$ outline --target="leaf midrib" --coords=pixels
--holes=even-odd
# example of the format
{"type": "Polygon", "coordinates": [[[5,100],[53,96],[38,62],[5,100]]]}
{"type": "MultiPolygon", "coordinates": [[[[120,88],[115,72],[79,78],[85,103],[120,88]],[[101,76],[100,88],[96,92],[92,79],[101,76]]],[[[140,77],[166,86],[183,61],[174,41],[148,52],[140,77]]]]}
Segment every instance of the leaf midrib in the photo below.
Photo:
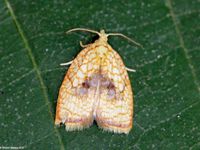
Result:
{"type": "MultiPolygon", "coordinates": [[[[9,1],[8,0],[4,0],[7,8],[15,25],[17,29],[17,32],[20,36],[24,44],[26,51],[27,49],[28,55],[29,57],[33,66],[33,70],[35,70],[37,79],[38,79],[40,84],[43,95],[45,102],[48,107],[49,112],[52,122],[53,124],[54,122],[54,118],[51,109],[50,101],[48,97],[47,90],[46,85],[45,87],[44,81],[42,77],[41,72],[37,64],[31,48],[30,47],[27,39],[23,31],[19,22],[18,21],[12,8],[9,1]]],[[[64,146],[61,136],[55,126],[54,129],[54,130],[57,136],[62,149],[64,150],[65,149],[64,146]]]]}

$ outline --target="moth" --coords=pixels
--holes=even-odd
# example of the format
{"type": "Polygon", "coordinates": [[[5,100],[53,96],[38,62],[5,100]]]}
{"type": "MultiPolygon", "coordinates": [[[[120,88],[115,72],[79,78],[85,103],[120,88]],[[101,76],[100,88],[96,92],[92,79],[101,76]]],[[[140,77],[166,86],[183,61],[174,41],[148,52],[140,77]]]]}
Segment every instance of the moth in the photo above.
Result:
{"type": "Polygon", "coordinates": [[[96,121],[98,126],[104,130],[109,131],[116,133],[123,133],[128,134],[132,127],[133,123],[133,95],[131,86],[127,71],[136,71],[125,66],[120,56],[108,43],[108,36],[114,35],[123,37],[129,40],[137,45],[141,46],[140,44],[132,40],[126,36],[120,33],[112,33],[106,34],[104,30],[102,30],[99,32],[93,30],[81,28],[75,28],[67,31],[67,33],[75,31],[85,31],[95,33],[100,37],[95,42],[87,45],[83,45],[80,41],[80,45],[84,48],[77,56],[74,60],[67,63],[60,64],[62,65],[70,65],[60,88],[57,103],[55,122],[56,125],[65,124],[65,129],[68,131],[81,130],[90,127],[93,123],[94,119],[96,121]]]}

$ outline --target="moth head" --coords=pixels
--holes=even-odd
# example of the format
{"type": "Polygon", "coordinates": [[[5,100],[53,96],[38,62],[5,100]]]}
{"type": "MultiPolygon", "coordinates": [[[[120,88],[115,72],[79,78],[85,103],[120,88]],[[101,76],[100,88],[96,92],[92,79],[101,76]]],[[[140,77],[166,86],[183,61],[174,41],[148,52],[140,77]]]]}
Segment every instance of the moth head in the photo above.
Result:
{"type": "Polygon", "coordinates": [[[100,30],[100,33],[98,34],[100,38],[99,39],[100,41],[107,42],[108,40],[107,36],[108,38],[108,34],[105,33],[105,30],[100,30]]]}

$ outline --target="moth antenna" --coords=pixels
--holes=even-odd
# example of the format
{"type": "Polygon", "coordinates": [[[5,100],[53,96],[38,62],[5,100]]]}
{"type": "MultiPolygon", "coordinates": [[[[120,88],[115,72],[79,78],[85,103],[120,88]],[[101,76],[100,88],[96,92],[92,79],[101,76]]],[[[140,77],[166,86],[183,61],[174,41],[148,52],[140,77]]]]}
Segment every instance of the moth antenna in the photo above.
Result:
{"type": "Polygon", "coordinates": [[[110,33],[106,35],[109,36],[120,36],[124,38],[138,46],[142,48],[144,47],[139,43],[135,41],[127,36],[121,33],[110,33]]]}
{"type": "Polygon", "coordinates": [[[62,66],[71,65],[73,61],[74,60],[64,63],[61,63],[60,66],[62,66]]]}
{"type": "Polygon", "coordinates": [[[102,35],[98,32],[97,31],[84,28],[73,28],[75,29],[71,29],[66,32],[66,34],[71,33],[69,32],[80,31],[84,31],[94,33],[99,35],[100,36],[102,35]]]}

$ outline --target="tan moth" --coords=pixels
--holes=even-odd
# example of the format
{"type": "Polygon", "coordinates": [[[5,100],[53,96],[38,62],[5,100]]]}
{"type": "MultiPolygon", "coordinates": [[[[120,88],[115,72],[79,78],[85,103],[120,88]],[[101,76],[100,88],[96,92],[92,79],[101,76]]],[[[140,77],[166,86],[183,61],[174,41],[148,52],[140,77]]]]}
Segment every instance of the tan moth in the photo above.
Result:
{"type": "Polygon", "coordinates": [[[99,32],[92,30],[81,28],[75,28],[67,31],[67,33],[75,31],[85,31],[95,33],[99,35],[99,39],[92,43],[87,45],[79,44],[84,48],[73,61],[68,62],[60,65],[70,65],[65,77],[60,88],[57,103],[55,123],[57,125],[64,124],[67,131],[81,130],[82,129],[87,128],[92,125],[93,121],[96,120],[98,126],[104,130],[111,131],[117,133],[129,133],[132,127],[133,117],[133,95],[127,71],[135,71],[135,70],[127,68],[124,64],[120,56],[107,42],[109,36],[114,35],[123,37],[129,40],[139,46],[142,46],[138,43],[137,43],[124,35],[120,33],[112,33],[106,34],[103,29],[99,32]]]}

